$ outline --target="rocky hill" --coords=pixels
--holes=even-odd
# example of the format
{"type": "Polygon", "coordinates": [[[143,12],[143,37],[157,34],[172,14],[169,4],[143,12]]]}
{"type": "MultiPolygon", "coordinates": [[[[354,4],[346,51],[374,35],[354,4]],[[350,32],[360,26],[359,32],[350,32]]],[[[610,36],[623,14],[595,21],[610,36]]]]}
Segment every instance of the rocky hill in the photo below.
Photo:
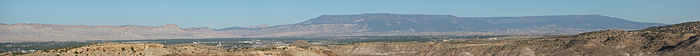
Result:
{"type": "Polygon", "coordinates": [[[378,13],[369,13],[371,14],[347,15],[324,15],[300,23],[294,24],[283,25],[263,27],[237,27],[218,29],[217,30],[236,33],[246,36],[290,36],[309,35],[313,36],[324,35],[393,35],[426,35],[449,34],[480,35],[505,34],[574,34],[591,31],[612,29],[629,30],[640,29],[648,27],[663,25],[665,24],[634,22],[617,18],[599,15],[566,15],[544,16],[505,17],[458,17],[450,15],[436,15],[414,14],[400,14],[378,13]]]}
{"type": "Polygon", "coordinates": [[[268,50],[254,50],[232,51],[226,51],[222,49],[216,47],[199,44],[182,44],[172,45],[150,44],[134,44],[112,43],[105,43],[101,44],[96,44],[78,47],[74,48],[70,48],[51,50],[41,51],[33,53],[24,54],[20,56],[271,56],[269,55],[278,56],[331,56],[336,55],[331,53],[326,49],[319,48],[315,47],[305,48],[300,48],[292,46],[284,46],[272,47],[268,50]]]}

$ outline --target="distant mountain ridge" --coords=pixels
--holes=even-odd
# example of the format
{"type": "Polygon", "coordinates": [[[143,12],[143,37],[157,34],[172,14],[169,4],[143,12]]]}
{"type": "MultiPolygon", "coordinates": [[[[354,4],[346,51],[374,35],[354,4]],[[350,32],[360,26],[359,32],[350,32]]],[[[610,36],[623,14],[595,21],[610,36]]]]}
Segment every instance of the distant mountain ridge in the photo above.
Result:
{"type": "Polygon", "coordinates": [[[252,56],[689,56],[700,55],[700,41],[700,34],[700,21],[695,21],[663,26],[659,26],[647,28],[640,30],[622,31],[624,30],[609,30],[589,32],[573,35],[564,35],[539,38],[524,38],[504,39],[498,38],[461,40],[440,42],[363,42],[349,44],[329,45],[319,45],[311,44],[305,41],[294,41],[291,45],[277,46],[253,47],[241,49],[227,49],[232,51],[226,51],[226,49],[219,48],[202,44],[182,44],[166,45],[150,43],[138,43],[134,44],[124,43],[107,43],[87,45],[78,47],[56,49],[25,54],[19,54],[25,56],[68,56],[89,55],[112,56],[245,56],[243,55],[252,56]]]}
{"type": "Polygon", "coordinates": [[[257,32],[268,33],[291,32],[302,32],[308,34],[313,34],[334,35],[333,33],[341,34],[356,33],[410,33],[433,32],[448,32],[475,33],[473,32],[491,34],[574,34],[591,31],[613,29],[629,30],[638,29],[655,26],[665,25],[667,24],[653,23],[633,22],[622,19],[599,15],[565,15],[543,16],[508,17],[458,17],[451,15],[436,15],[414,14],[401,14],[379,13],[368,13],[370,14],[347,15],[323,15],[300,23],[284,25],[256,28],[247,28],[237,27],[218,29],[219,31],[242,32],[257,32]]]}
{"type": "Polygon", "coordinates": [[[301,36],[384,36],[407,35],[418,35],[422,36],[426,35],[430,36],[439,35],[466,36],[471,35],[531,35],[574,34],[591,31],[615,29],[628,30],[640,29],[655,26],[665,25],[667,24],[652,23],[634,22],[612,17],[597,15],[565,15],[543,16],[505,17],[459,17],[451,15],[404,14],[378,13],[367,13],[369,14],[346,15],[324,15],[298,23],[293,24],[270,26],[235,27],[219,29],[199,28],[178,28],[177,25],[172,24],[161,26],[93,26],[71,25],[37,24],[29,24],[21,23],[9,25],[7,24],[0,24],[0,37],[0,41],[62,41],[85,40],[119,40],[142,39],[171,39],[194,38],[225,38],[248,37],[278,37],[301,36]]]}
{"type": "Polygon", "coordinates": [[[236,37],[237,35],[230,34],[219,32],[209,29],[183,28],[178,28],[176,24],[171,24],[160,26],[128,26],[130,25],[122,26],[96,26],[74,25],[62,25],[48,24],[26,23],[17,23],[12,25],[2,24],[0,26],[0,41],[66,41],[89,40],[129,40],[152,39],[173,39],[196,38],[203,38],[226,37],[236,37]]]}
{"type": "Polygon", "coordinates": [[[383,42],[361,43],[342,45],[329,47],[335,53],[339,55],[358,56],[368,55],[391,56],[689,56],[700,55],[700,46],[700,37],[700,21],[696,21],[694,22],[688,22],[664,26],[659,26],[647,28],[640,30],[622,31],[624,30],[609,30],[588,32],[575,35],[568,35],[539,38],[508,39],[504,40],[470,40],[462,42],[383,42]]]}

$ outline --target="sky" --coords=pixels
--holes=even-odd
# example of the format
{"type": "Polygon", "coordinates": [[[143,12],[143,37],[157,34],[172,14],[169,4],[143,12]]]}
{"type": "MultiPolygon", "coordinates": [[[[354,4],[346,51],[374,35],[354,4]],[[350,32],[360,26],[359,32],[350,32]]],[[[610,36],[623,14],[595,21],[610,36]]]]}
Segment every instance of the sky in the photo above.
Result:
{"type": "Polygon", "coordinates": [[[37,23],[50,24],[73,25],[127,25],[158,26],[168,24],[179,24],[177,25],[184,28],[195,27],[203,27],[218,28],[252,26],[263,24],[272,25],[278,25],[298,23],[322,15],[345,15],[371,13],[423,14],[452,15],[462,17],[495,17],[557,15],[589,15],[594,14],[614,17],[632,21],[645,22],[662,23],[671,24],[692,21],[700,21],[700,0],[0,0],[0,23],[10,24],[19,23],[37,23]]]}

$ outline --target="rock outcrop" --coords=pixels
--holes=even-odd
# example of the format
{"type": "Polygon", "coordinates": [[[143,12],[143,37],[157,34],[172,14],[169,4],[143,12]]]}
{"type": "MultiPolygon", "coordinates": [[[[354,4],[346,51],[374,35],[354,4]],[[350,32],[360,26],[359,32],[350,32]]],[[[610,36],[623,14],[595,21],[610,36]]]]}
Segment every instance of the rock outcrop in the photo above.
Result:
{"type": "Polygon", "coordinates": [[[178,44],[172,45],[150,44],[134,44],[112,43],[105,43],[101,44],[96,44],[84,46],[73,48],[69,48],[50,50],[36,52],[22,55],[23,56],[271,56],[269,55],[276,56],[336,56],[331,51],[324,47],[316,46],[305,48],[301,48],[293,46],[280,46],[267,48],[261,47],[265,49],[263,50],[259,49],[255,50],[246,50],[230,51],[226,51],[222,49],[216,47],[199,44],[178,44]]]}
{"type": "Polygon", "coordinates": [[[42,51],[35,53],[30,54],[26,54],[26,56],[45,56],[50,55],[71,56],[108,56],[115,55],[134,56],[155,55],[164,55],[174,53],[168,51],[172,51],[166,48],[164,48],[164,45],[158,44],[127,44],[109,43],[105,43],[103,44],[97,44],[84,46],[70,49],[58,49],[54,50],[42,51]]]}

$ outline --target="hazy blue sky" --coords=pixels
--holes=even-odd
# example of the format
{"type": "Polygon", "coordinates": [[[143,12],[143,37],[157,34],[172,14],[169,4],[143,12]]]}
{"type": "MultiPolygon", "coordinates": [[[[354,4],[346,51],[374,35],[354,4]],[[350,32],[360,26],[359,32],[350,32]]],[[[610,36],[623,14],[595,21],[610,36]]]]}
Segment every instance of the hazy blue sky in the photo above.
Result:
{"type": "Polygon", "coordinates": [[[276,25],[296,23],[322,15],[337,15],[350,14],[373,13],[427,14],[440,14],[453,15],[463,17],[486,17],[511,16],[563,15],[597,14],[621,18],[633,21],[664,23],[676,23],[690,21],[700,21],[700,0],[205,0],[98,0],[0,0],[0,22],[9,24],[18,23],[37,23],[54,24],[77,25],[132,25],[155,26],[170,24],[177,24],[183,27],[208,27],[219,28],[239,26],[252,26],[262,24],[276,25]]]}

